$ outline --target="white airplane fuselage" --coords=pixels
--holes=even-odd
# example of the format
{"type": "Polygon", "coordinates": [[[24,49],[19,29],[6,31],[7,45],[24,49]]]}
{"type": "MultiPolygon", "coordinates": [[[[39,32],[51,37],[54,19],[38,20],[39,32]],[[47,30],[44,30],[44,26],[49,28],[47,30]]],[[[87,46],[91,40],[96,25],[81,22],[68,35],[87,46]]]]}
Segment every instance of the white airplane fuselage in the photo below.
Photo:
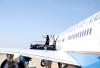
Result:
{"type": "Polygon", "coordinates": [[[100,52],[100,29],[99,31],[100,27],[100,12],[96,14],[83,21],[78,24],[77,24],[64,32],[60,34],[59,35],[57,42],[56,43],[58,51],[59,49],[63,51],[89,51],[96,52],[100,52]]]}

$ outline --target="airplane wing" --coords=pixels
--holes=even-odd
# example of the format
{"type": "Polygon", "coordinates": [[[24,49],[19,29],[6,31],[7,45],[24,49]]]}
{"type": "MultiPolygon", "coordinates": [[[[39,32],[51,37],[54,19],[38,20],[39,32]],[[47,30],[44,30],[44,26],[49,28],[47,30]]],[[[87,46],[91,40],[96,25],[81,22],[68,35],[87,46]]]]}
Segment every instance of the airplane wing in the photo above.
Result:
{"type": "Polygon", "coordinates": [[[80,65],[76,60],[75,62],[75,59],[70,56],[67,52],[57,51],[44,50],[40,50],[28,49],[21,49],[7,48],[0,48],[0,53],[11,54],[18,54],[31,57],[39,58],[49,60],[56,62],[68,63],[69,64],[81,66],[80,65]]]}
{"type": "Polygon", "coordinates": [[[82,66],[82,68],[96,68],[100,67],[100,63],[99,65],[100,61],[100,55],[98,54],[90,54],[82,52],[83,53],[79,52],[69,52],[55,51],[45,50],[41,50],[27,49],[21,49],[7,48],[0,48],[0,53],[7,54],[15,54],[13,55],[19,54],[25,56],[37,58],[49,60],[56,62],[59,62],[69,64],[80,66],[82,66]]]}

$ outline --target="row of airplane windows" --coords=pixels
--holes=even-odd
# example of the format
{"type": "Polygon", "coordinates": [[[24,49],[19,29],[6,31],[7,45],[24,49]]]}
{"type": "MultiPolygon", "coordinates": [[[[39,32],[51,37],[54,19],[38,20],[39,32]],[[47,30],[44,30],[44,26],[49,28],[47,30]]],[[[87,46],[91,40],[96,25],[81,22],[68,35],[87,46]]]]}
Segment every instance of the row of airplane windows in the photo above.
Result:
{"type": "Polygon", "coordinates": [[[88,29],[82,31],[71,35],[69,37],[68,35],[68,40],[74,39],[86,36],[91,35],[92,28],[88,28],[88,29]]]}

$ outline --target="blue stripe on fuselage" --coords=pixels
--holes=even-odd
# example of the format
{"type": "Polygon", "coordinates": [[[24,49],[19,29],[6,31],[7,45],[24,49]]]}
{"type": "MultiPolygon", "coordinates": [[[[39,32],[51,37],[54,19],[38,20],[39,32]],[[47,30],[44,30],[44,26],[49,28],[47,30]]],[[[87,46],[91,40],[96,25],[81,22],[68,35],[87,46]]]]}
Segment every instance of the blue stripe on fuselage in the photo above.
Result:
{"type": "Polygon", "coordinates": [[[82,67],[83,68],[100,68],[100,55],[98,54],[82,54],[73,52],[71,53],[70,51],[69,55],[75,59],[82,67]]]}

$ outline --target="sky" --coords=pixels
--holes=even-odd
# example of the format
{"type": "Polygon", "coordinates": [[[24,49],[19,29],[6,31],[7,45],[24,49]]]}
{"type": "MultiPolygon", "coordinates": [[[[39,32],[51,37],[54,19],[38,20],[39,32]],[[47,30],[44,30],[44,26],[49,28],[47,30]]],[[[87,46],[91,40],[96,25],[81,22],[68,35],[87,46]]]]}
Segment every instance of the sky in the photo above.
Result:
{"type": "Polygon", "coordinates": [[[41,36],[44,36],[48,34],[51,35],[55,35],[61,32],[62,32],[70,27],[75,24],[76,24],[92,15],[97,12],[100,11],[100,0],[0,0],[0,47],[18,48],[29,48],[31,42],[34,41],[42,40],[44,38],[41,36]]]}

